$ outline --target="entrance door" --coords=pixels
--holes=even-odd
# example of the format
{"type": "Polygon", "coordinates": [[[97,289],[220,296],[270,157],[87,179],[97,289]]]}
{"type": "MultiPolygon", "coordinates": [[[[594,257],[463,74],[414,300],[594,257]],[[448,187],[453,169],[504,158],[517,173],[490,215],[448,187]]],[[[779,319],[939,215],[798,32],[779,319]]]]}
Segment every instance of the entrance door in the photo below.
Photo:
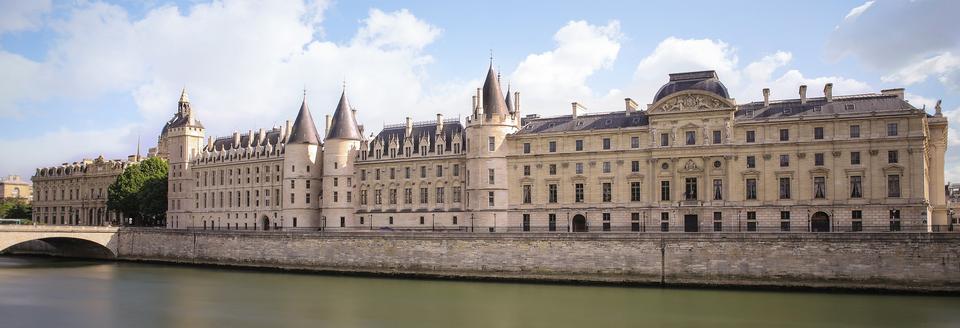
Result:
{"type": "Polygon", "coordinates": [[[574,216],[572,223],[573,232],[587,232],[588,230],[585,217],[582,215],[578,214],[574,216]]]}
{"type": "Polygon", "coordinates": [[[698,215],[689,214],[688,215],[684,215],[684,232],[698,232],[699,223],[698,220],[698,215]]]}
{"type": "Polygon", "coordinates": [[[823,212],[816,212],[811,218],[811,232],[830,232],[831,228],[829,216],[823,212]]]}
{"type": "Polygon", "coordinates": [[[261,220],[261,224],[262,230],[270,230],[269,220],[267,217],[263,217],[261,220]]]}

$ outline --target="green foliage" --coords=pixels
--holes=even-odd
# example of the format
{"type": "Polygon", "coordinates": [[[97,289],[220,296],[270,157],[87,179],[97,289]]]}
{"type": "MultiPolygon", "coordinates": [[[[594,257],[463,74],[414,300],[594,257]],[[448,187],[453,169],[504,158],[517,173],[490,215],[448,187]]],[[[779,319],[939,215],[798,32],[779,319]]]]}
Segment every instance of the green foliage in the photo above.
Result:
{"type": "Polygon", "coordinates": [[[8,199],[0,203],[0,218],[15,219],[28,219],[32,218],[32,209],[30,205],[26,203],[26,201],[22,199],[8,199]]]}
{"type": "MultiPolygon", "coordinates": [[[[108,189],[108,196],[107,205],[108,209],[122,212],[125,217],[133,218],[132,225],[147,226],[164,225],[167,200],[167,182],[168,166],[164,160],[156,157],[151,157],[126,169],[108,189]]],[[[125,225],[132,224],[129,222],[121,222],[125,225]]]]}

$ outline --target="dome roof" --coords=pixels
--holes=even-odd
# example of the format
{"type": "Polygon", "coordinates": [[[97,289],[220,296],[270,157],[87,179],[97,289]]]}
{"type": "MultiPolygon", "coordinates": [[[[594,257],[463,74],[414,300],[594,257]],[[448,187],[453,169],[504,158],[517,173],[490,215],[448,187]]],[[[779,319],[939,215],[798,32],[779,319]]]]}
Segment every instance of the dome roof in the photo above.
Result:
{"type": "Polygon", "coordinates": [[[727,89],[719,80],[715,71],[700,71],[698,72],[675,73],[669,75],[670,79],[669,82],[662,86],[657,93],[653,101],[653,104],[674,93],[689,90],[699,90],[713,93],[728,100],[729,96],[727,89]]]}

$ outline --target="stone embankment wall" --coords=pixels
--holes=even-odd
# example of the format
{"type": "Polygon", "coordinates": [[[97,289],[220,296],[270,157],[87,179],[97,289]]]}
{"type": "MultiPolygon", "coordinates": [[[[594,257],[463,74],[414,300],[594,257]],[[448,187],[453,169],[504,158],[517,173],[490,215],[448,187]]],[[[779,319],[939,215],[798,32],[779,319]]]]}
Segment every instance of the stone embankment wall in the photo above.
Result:
{"type": "Polygon", "coordinates": [[[499,234],[346,232],[309,234],[276,232],[262,233],[156,230],[120,230],[116,250],[120,259],[262,267],[316,271],[473,278],[681,285],[796,287],[960,292],[960,234],[895,233],[839,234],[756,233],[750,234],[629,234],[607,233],[585,234],[499,234]]]}

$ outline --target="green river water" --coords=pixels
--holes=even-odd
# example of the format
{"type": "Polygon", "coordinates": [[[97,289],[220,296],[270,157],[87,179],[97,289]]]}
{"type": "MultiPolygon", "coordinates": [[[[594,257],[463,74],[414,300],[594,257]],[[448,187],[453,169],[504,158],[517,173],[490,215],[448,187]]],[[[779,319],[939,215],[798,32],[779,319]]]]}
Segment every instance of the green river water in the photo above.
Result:
{"type": "Polygon", "coordinates": [[[200,267],[28,257],[0,256],[0,327],[639,327],[960,327],[960,297],[826,293],[606,287],[371,278],[221,269],[200,267]]]}

